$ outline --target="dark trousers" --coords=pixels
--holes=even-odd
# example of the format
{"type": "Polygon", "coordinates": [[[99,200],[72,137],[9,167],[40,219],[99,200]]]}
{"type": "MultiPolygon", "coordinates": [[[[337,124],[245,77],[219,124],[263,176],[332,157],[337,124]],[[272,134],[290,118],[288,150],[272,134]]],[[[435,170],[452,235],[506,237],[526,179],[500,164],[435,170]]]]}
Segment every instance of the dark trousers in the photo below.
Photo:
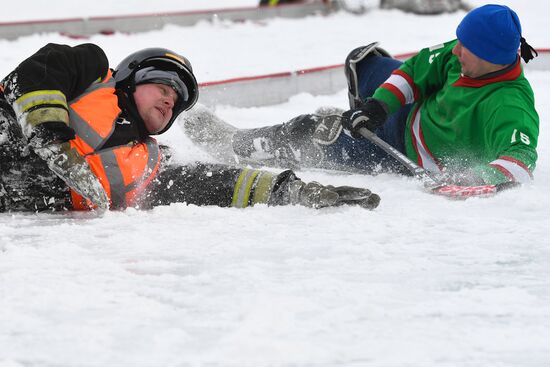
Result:
{"type": "MultiPolygon", "coordinates": [[[[383,150],[366,139],[355,139],[343,132],[334,144],[325,147],[325,153],[329,162],[365,172],[388,171],[405,173],[404,168],[383,150]]],[[[391,58],[372,55],[361,61],[357,66],[359,93],[363,100],[372,96],[374,92],[390,75],[396,69],[403,63],[391,58]]],[[[378,136],[404,154],[404,133],[407,117],[412,107],[408,104],[390,116],[385,124],[374,132],[378,136]]]]}

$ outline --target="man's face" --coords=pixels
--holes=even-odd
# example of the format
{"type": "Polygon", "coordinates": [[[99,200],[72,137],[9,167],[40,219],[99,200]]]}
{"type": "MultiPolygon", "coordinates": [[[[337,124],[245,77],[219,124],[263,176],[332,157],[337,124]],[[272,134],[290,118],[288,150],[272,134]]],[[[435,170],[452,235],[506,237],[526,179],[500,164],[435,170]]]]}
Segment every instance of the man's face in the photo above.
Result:
{"type": "Polygon", "coordinates": [[[480,58],[475,55],[465,47],[464,47],[459,40],[451,52],[458,58],[461,65],[461,71],[463,75],[472,78],[476,78],[489,73],[503,69],[506,65],[493,64],[480,58]]]}
{"type": "Polygon", "coordinates": [[[134,98],[136,105],[138,111],[145,124],[146,129],[152,134],[157,133],[165,128],[170,120],[173,114],[172,110],[177,100],[178,96],[174,90],[168,85],[152,83],[138,85],[134,93],[134,98]]]}

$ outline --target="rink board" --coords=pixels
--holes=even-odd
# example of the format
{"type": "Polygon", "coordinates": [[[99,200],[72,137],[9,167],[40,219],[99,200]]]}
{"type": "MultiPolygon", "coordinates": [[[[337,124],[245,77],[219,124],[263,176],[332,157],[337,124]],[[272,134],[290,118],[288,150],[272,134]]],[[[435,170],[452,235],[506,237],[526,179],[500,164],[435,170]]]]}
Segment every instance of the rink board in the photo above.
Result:
{"type": "MultiPolygon", "coordinates": [[[[278,104],[286,102],[291,96],[301,93],[308,93],[314,95],[327,95],[334,94],[346,88],[347,84],[342,64],[273,74],[236,78],[225,80],[200,83],[200,102],[208,106],[221,105],[229,105],[237,107],[248,107],[278,104]]],[[[528,70],[550,70],[550,49],[541,49],[538,56],[528,64],[524,64],[528,70]]],[[[395,56],[402,61],[415,54],[408,53],[395,56]]]]}

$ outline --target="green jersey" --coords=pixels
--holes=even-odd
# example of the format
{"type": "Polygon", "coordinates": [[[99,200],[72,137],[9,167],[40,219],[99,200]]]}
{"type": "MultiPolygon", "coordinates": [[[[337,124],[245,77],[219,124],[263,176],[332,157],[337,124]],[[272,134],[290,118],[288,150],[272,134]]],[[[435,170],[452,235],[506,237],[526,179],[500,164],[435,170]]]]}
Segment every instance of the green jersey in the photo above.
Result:
{"type": "Polygon", "coordinates": [[[537,158],[536,148],[539,130],[539,119],[535,109],[533,92],[523,72],[519,57],[515,64],[497,74],[475,79],[461,75],[461,66],[458,58],[451,52],[457,40],[421,50],[417,55],[408,60],[397,70],[375,92],[373,97],[386,102],[392,114],[405,104],[415,103],[408,117],[405,132],[405,147],[407,156],[431,172],[467,172],[487,184],[496,184],[507,181],[530,182],[537,158]]]}

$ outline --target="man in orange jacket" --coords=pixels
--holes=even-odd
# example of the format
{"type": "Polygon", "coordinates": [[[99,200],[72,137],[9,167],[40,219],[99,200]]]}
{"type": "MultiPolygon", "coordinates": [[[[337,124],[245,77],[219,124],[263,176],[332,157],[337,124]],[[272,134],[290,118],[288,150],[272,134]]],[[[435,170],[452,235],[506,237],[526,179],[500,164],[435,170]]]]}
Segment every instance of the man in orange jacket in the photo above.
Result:
{"type": "Polygon", "coordinates": [[[106,54],[97,46],[89,43],[73,47],[64,45],[48,44],[23,62],[3,80],[0,96],[0,211],[29,211],[87,209],[122,209],[129,206],[143,208],[179,202],[206,205],[244,207],[260,203],[271,205],[299,204],[315,208],[346,204],[357,205],[370,209],[378,205],[379,197],[366,189],[324,186],[314,182],[305,184],[290,171],[274,174],[265,171],[208,164],[183,165],[172,162],[169,149],[158,144],[152,136],[167,131],[180,113],[192,107],[198,99],[198,86],[189,61],[184,57],[167,49],[151,48],[138,51],[128,56],[113,71],[109,68],[106,54]]]}

